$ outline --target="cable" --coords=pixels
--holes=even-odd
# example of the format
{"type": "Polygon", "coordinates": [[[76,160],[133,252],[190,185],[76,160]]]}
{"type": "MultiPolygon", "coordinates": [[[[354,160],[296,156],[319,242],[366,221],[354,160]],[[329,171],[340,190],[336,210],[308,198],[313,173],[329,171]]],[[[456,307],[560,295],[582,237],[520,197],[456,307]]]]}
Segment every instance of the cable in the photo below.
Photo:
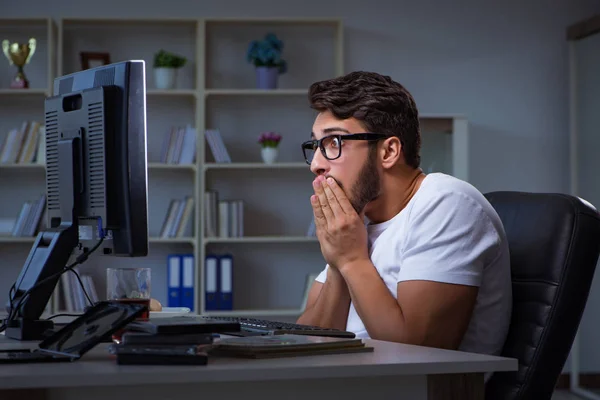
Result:
{"type": "Polygon", "coordinates": [[[78,280],[81,288],[88,301],[91,306],[95,305],[94,304],[86,291],[83,283],[79,275],[75,269],[72,269],[71,272],[74,273],[78,280]]]}
{"type": "MultiPolygon", "coordinates": [[[[10,297],[10,313],[0,328],[0,332],[4,331],[7,327],[8,321],[12,321],[16,316],[16,310],[20,309],[21,305],[25,299],[35,289],[45,283],[59,276],[68,271],[72,271],[75,266],[86,261],[89,257],[102,243],[104,239],[103,235],[98,242],[91,249],[77,257],[75,261],[61,271],[50,276],[40,281],[29,289],[22,295],[17,304],[13,308],[14,294],[10,297]]],[[[14,291],[15,283],[12,284],[11,291],[14,291]]]]}

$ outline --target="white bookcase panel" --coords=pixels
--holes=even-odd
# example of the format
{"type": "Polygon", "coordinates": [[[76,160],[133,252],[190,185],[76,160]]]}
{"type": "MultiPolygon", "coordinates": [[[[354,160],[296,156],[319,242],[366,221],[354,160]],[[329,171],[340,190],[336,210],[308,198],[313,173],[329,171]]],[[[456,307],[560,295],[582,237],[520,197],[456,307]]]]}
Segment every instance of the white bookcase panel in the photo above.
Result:
{"type": "Polygon", "coordinates": [[[339,73],[338,46],[342,45],[339,35],[340,22],[336,20],[258,20],[207,20],[206,25],[206,89],[254,89],[256,85],[254,66],[246,61],[247,48],[252,40],[262,40],[267,33],[274,33],[284,44],[282,58],[288,62],[288,72],[279,76],[280,89],[305,89],[314,81],[329,78],[339,73]]]}
{"type": "Polygon", "coordinates": [[[45,95],[41,93],[22,95],[12,94],[0,95],[0,148],[9,132],[14,129],[21,129],[24,122],[31,121],[37,121],[44,124],[44,103],[45,95]]]}
{"type": "MultiPolygon", "coordinates": [[[[40,195],[44,194],[46,190],[45,181],[45,170],[42,168],[18,168],[4,167],[0,165],[0,204],[0,218],[17,218],[23,204],[27,201],[34,201],[38,199],[40,195]]],[[[0,269],[2,264],[0,260],[0,269]]]]}
{"type": "Polygon", "coordinates": [[[458,115],[444,115],[424,114],[420,116],[421,136],[422,143],[421,150],[421,167],[425,173],[436,172],[441,172],[449,174],[468,181],[469,179],[469,168],[468,125],[465,117],[458,115]]]}
{"type": "MultiPolygon", "coordinates": [[[[171,199],[182,199],[187,196],[195,197],[194,185],[195,175],[193,171],[160,169],[149,169],[148,174],[148,213],[149,233],[150,237],[158,237],[168,212],[171,199]]],[[[185,230],[184,237],[194,237],[194,218],[185,230]]]]}
{"type": "Polygon", "coordinates": [[[181,127],[185,128],[188,125],[195,127],[196,123],[196,102],[195,97],[189,96],[147,96],[147,141],[148,163],[160,163],[165,137],[170,132],[172,127],[181,127]]]}
{"type": "Polygon", "coordinates": [[[23,266],[31,248],[33,241],[26,240],[22,238],[15,238],[15,240],[0,238],[0,254],[2,258],[0,262],[0,304],[3,310],[5,305],[9,298],[9,290],[17,277],[19,272],[23,266]]]}
{"type": "Polygon", "coordinates": [[[158,20],[114,20],[92,19],[63,19],[61,34],[62,39],[59,44],[59,76],[81,70],[80,52],[105,52],[110,54],[110,61],[115,62],[134,59],[146,61],[147,85],[148,89],[156,88],[152,71],[154,56],[161,48],[188,58],[187,64],[178,71],[178,89],[196,89],[196,59],[197,21],[193,20],[186,21],[158,20]]]}
{"type": "Polygon", "coordinates": [[[218,192],[219,200],[242,200],[244,204],[243,216],[244,236],[248,237],[261,236],[305,236],[312,219],[312,209],[310,203],[310,197],[313,193],[312,184],[313,175],[307,169],[301,169],[272,171],[267,169],[243,170],[229,170],[211,171],[206,178],[207,189],[218,192]]]}
{"type": "MultiPolygon", "coordinates": [[[[31,58],[29,64],[24,65],[24,72],[29,82],[30,90],[39,91],[48,91],[50,80],[54,73],[53,49],[56,32],[56,25],[52,20],[47,18],[21,19],[8,19],[0,18],[0,42],[6,39],[11,42],[27,43],[30,38],[35,38],[37,42],[35,51],[31,58]]],[[[9,64],[8,60],[2,52],[0,66],[0,89],[10,89],[10,84],[17,72],[17,67],[9,64]]],[[[20,90],[24,91],[29,89],[11,89],[13,91],[20,90]]]]}
{"type": "Polygon", "coordinates": [[[320,272],[325,265],[317,240],[312,242],[284,243],[257,243],[211,244],[206,247],[207,254],[231,254],[233,258],[233,312],[248,312],[268,314],[265,310],[297,310],[298,314],[303,297],[308,274],[320,272]]]}
{"type": "MultiPolygon", "coordinates": [[[[231,158],[232,162],[262,162],[260,145],[258,141],[260,133],[266,131],[274,131],[283,136],[278,148],[278,162],[304,162],[301,144],[304,140],[309,140],[316,112],[309,108],[306,94],[302,95],[282,96],[223,96],[209,97],[206,102],[206,124],[209,129],[219,129],[222,138],[231,158]]],[[[215,161],[209,146],[205,145],[205,158],[207,162],[215,161]]]]}
{"type": "Polygon", "coordinates": [[[151,242],[149,246],[149,252],[147,257],[119,257],[107,256],[100,253],[92,255],[80,268],[80,275],[83,274],[91,275],[93,279],[98,293],[101,298],[105,298],[106,290],[106,267],[121,267],[125,268],[134,267],[151,267],[151,293],[153,298],[155,298],[163,304],[167,305],[167,287],[165,283],[167,276],[167,258],[169,254],[186,254],[193,253],[194,248],[188,244],[184,243],[159,243],[151,242]]]}

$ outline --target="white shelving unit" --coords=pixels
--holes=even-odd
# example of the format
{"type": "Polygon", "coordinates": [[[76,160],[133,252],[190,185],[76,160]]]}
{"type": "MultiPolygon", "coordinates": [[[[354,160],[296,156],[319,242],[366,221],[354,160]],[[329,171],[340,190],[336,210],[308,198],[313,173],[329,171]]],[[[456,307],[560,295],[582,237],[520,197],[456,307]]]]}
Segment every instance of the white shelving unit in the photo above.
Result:
{"type": "MultiPolygon", "coordinates": [[[[323,263],[316,238],[305,236],[312,218],[309,201],[311,174],[302,156],[300,143],[309,136],[313,115],[307,104],[308,88],[312,82],[343,74],[343,22],[338,19],[207,19],[205,23],[205,87],[202,94],[204,121],[203,129],[219,129],[232,160],[232,163],[215,163],[209,150],[202,149],[203,164],[202,191],[217,190],[221,199],[244,200],[244,237],[204,237],[200,247],[200,259],[204,259],[207,254],[231,254],[233,258],[233,310],[206,310],[204,306],[204,284],[198,287],[198,301],[204,314],[261,317],[293,320],[299,315],[307,275],[322,268],[323,263]],[[274,32],[284,43],[282,56],[290,66],[286,74],[280,75],[278,88],[270,90],[256,89],[253,67],[245,62],[246,49],[251,40],[263,38],[267,32],[274,32]],[[282,134],[278,161],[272,165],[263,163],[260,157],[260,147],[256,142],[261,131],[276,131],[282,134]]],[[[204,233],[204,219],[200,225],[204,233]]]]}
{"type": "MultiPolygon", "coordinates": [[[[49,36],[45,70],[34,66],[43,59],[34,57],[26,72],[37,84],[27,92],[18,93],[0,86],[0,102],[26,102],[25,112],[43,118],[43,98],[50,93],[54,77],[80,70],[79,52],[108,52],[112,62],[130,59],[146,60],[147,90],[150,254],[144,258],[91,257],[83,268],[95,278],[98,293],[104,293],[104,269],[108,266],[152,266],[153,296],[163,303],[167,301],[167,255],[178,253],[192,253],[195,257],[195,310],[201,314],[263,317],[294,320],[299,314],[308,274],[320,271],[325,266],[317,239],[306,235],[312,218],[310,203],[312,174],[302,155],[300,143],[308,138],[315,114],[308,106],[307,93],[311,82],[344,74],[344,34],[342,21],[338,19],[148,19],[64,18],[55,24],[49,19],[27,20],[44,26],[49,36]],[[278,89],[268,90],[256,89],[253,67],[245,59],[248,43],[260,38],[272,31],[284,42],[283,58],[288,61],[289,71],[280,76],[278,89]],[[244,200],[244,237],[205,237],[203,193],[208,190],[218,191],[220,199],[244,200]],[[209,254],[233,254],[233,310],[205,310],[204,259],[209,254]],[[188,124],[197,128],[197,158],[193,165],[175,165],[159,163],[163,137],[171,126],[188,124]],[[192,195],[195,200],[194,222],[182,238],[157,238],[171,198],[192,195]],[[152,68],[154,55],[160,48],[185,56],[189,61],[180,71],[176,90],[155,89],[152,68]],[[257,139],[261,131],[277,131],[283,135],[276,164],[263,164],[257,139]],[[232,163],[215,163],[203,133],[207,129],[218,129],[232,159],[232,163]]],[[[423,169],[447,172],[468,181],[468,123],[463,115],[422,114],[421,118],[423,141],[423,169]]],[[[0,193],[0,215],[14,216],[27,196],[44,189],[44,165],[0,165],[0,183],[12,190],[0,193]],[[13,176],[23,176],[15,182],[13,176]]],[[[0,252],[8,248],[12,255],[10,268],[1,268],[0,302],[19,271],[34,238],[0,238],[0,252]]],[[[21,20],[12,20],[15,31],[23,41],[29,33],[21,20]]],[[[2,124],[6,113],[0,107],[0,141],[9,129],[2,124]]],[[[13,113],[11,124],[22,121],[21,113],[13,113]]],[[[0,64],[0,76],[8,75],[8,66],[0,64]]]]}
{"type": "MultiPolygon", "coordinates": [[[[50,18],[0,18],[0,41],[6,39],[12,42],[26,43],[31,37],[36,39],[36,48],[29,64],[24,65],[24,72],[29,82],[29,89],[13,89],[9,87],[17,71],[16,66],[10,64],[4,54],[0,52],[0,142],[2,144],[11,129],[20,128],[24,121],[35,120],[43,123],[44,115],[44,99],[49,94],[56,71],[55,67],[57,24],[50,18]]],[[[43,166],[32,164],[18,164],[12,165],[0,164],[0,219],[14,219],[25,201],[34,200],[45,191],[45,171],[43,166]]],[[[0,237],[0,300],[3,305],[8,298],[9,288],[16,278],[30,250],[34,238],[20,237],[0,237]]]]}
{"type": "MultiPolygon", "coordinates": [[[[100,294],[105,292],[104,271],[106,266],[150,266],[152,270],[152,296],[167,305],[167,257],[171,254],[193,254],[198,261],[198,222],[200,217],[196,211],[200,206],[198,171],[203,171],[197,158],[195,163],[186,165],[161,163],[160,158],[164,137],[172,126],[202,126],[202,118],[198,101],[202,96],[201,50],[203,46],[203,22],[197,19],[159,19],[91,18],[63,18],[58,22],[57,77],[80,70],[80,52],[91,52],[108,53],[112,62],[134,59],[146,61],[148,172],[149,256],[142,258],[91,257],[86,263],[85,270],[92,271],[100,294]],[[193,220],[182,238],[160,238],[159,234],[167,213],[171,199],[191,196],[195,199],[193,220]],[[153,69],[154,56],[161,48],[186,57],[187,62],[178,72],[177,87],[171,90],[157,89],[154,82],[153,69]]],[[[203,140],[198,130],[198,141],[203,140]]]]}

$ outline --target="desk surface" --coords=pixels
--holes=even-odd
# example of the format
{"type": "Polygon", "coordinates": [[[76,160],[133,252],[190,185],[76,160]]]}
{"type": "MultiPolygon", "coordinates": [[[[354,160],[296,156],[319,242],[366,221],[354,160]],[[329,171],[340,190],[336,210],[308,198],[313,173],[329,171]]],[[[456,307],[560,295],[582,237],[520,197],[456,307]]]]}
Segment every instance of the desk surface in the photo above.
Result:
{"type": "MultiPolygon", "coordinates": [[[[107,385],[130,385],[217,382],[252,381],[266,381],[284,379],[343,378],[377,376],[399,376],[505,371],[517,370],[517,360],[506,358],[371,340],[366,340],[367,345],[374,346],[374,352],[267,359],[211,358],[207,366],[119,366],[108,353],[106,344],[100,344],[79,360],[71,363],[9,364],[0,365],[0,389],[72,387],[107,385]]],[[[10,340],[1,335],[0,348],[27,347],[33,345],[10,340]]]]}

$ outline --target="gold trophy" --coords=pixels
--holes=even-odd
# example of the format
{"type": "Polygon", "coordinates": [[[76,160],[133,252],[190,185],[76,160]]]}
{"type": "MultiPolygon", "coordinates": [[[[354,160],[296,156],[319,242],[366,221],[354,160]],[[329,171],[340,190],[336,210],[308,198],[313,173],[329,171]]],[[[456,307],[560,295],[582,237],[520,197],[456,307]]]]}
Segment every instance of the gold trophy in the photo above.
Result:
{"type": "Polygon", "coordinates": [[[36,46],[36,39],[31,37],[27,43],[11,43],[7,40],[3,40],[2,47],[5,55],[9,61],[9,65],[17,65],[18,71],[10,86],[12,88],[29,88],[29,83],[23,71],[24,65],[28,63],[35,52],[36,46]]]}

